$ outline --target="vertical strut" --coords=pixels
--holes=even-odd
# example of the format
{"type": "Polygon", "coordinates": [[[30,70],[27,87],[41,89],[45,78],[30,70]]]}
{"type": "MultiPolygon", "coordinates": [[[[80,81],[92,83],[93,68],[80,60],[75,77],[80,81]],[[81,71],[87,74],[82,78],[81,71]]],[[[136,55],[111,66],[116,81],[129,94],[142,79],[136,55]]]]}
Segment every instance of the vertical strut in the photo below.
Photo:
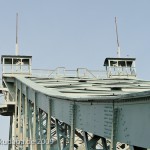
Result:
{"type": "MultiPolygon", "coordinates": [[[[26,143],[28,139],[27,140],[27,136],[28,126],[27,128],[28,120],[28,90],[26,86],[26,94],[24,98],[24,104],[23,102],[24,106],[22,107],[24,107],[23,111],[24,109],[24,123],[23,128],[24,126],[23,133],[24,131],[23,135],[23,139],[26,143]]],[[[26,146],[29,146],[26,144],[24,144],[23,149],[26,150],[26,146]]]]}
{"type": "MultiPolygon", "coordinates": [[[[11,142],[12,138],[12,116],[10,116],[10,121],[9,134],[9,139],[11,142]]],[[[12,150],[12,144],[10,144],[9,143],[8,150],[12,150]]]]}
{"type": "MultiPolygon", "coordinates": [[[[18,98],[18,140],[21,141],[22,140],[22,136],[21,131],[22,133],[21,128],[21,122],[22,108],[22,85],[20,82],[20,86],[18,98]]],[[[20,145],[18,145],[19,149],[20,150],[20,145]]]]}
{"type": "Polygon", "coordinates": [[[67,126],[68,125],[64,124],[64,134],[66,137],[64,137],[63,146],[64,149],[66,146],[66,144],[67,140],[66,142],[67,133],[67,126]]]}
{"type": "MultiPolygon", "coordinates": [[[[32,105],[30,101],[28,101],[28,112],[29,116],[28,120],[29,126],[29,139],[30,141],[33,140],[33,125],[32,121],[33,117],[32,112],[33,108],[32,105]]],[[[29,145],[31,150],[33,150],[33,144],[31,144],[29,145]]]]}
{"type": "Polygon", "coordinates": [[[43,122],[42,118],[43,120],[42,115],[43,112],[40,108],[39,111],[39,125],[40,135],[41,147],[40,145],[41,149],[42,150],[44,150],[44,143],[42,143],[43,137],[43,124],[42,120],[43,122]]]}
{"type": "Polygon", "coordinates": [[[70,140],[70,150],[74,150],[74,145],[75,131],[75,104],[73,104],[71,109],[72,113],[71,118],[71,127],[70,140]]]}
{"type": "Polygon", "coordinates": [[[52,140],[51,137],[51,107],[52,109],[51,104],[51,98],[49,101],[49,108],[47,116],[48,117],[47,124],[47,140],[49,144],[47,144],[46,146],[46,150],[51,150],[51,140],[52,140]],[[49,143],[49,142],[50,142],[50,143],[49,143]]]}
{"type": "Polygon", "coordinates": [[[108,149],[107,146],[107,142],[105,138],[101,137],[103,148],[103,150],[107,150],[108,149]]]}
{"type": "MultiPolygon", "coordinates": [[[[22,105],[23,119],[23,123],[22,121],[23,125],[22,123],[23,133],[23,137],[22,139],[25,143],[26,137],[26,120],[25,122],[26,118],[25,105],[25,97],[22,93],[22,105]]],[[[25,146],[27,145],[23,144],[23,150],[27,149],[26,148],[25,146]]]]}
{"type": "Polygon", "coordinates": [[[113,118],[112,129],[111,142],[111,148],[112,150],[116,150],[117,138],[117,126],[118,112],[118,108],[115,108],[115,104],[113,100],[113,118]]]}
{"type": "Polygon", "coordinates": [[[57,138],[57,146],[58,150],[61,150],[60,142],[59,129],[59,124],[57,118],[56,120],[56,126],[57,138]]]}
{"type": "Polygon", "coordinates": [[[37,113],[36,100],[36,93],[34,93],[34,110],[33,123],[33,140],[35,143],[33,147],[34,147],[33,150],[37,150],[37,143],[36,145],[37,137],[36,133],[37,129],[37,119],[36,121],[37,117],[37,113]]]}
{"type": "Polygon", "coordinates": [[[85,149],[88,150],[89,150],[88,141],[88,137],[87,132],[83,132],[84,137],[85,149]]]}
{"type": "MultiPolygon", "coordinates": [[[[17,121],[18,113],[17,115],[18,103],[18,90],[17,85],[17,81],[16,79],[15,86],[16,84],[15,95],[15,113],[13,118],[14,120],[14,136],[13,140],[16,141],[17,127],[16,129],[17,125],[15,124],[19,123],[17,121]]],[[[14,144],[14,150],[16,145],[17,144],[14,144]]]]}

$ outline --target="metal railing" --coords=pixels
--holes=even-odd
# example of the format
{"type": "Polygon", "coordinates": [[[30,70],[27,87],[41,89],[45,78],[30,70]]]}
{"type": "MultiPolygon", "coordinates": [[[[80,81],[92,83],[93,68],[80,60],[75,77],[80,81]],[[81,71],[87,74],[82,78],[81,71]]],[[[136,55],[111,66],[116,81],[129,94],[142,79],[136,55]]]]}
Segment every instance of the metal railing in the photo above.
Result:
{"type": "Polygon", "coordinates": [[[134,67],[110,67],[109,66],[108,71],[109,76],[132,76],[136,77],[136,68],[134,67]]]}
{"type": "Polygon", "coordinates": [[[69,77],[85,78],[107,78],[107,72],[102,70],[89,70],[86,68],[77,68],[77,70],[66,70],[66,68],[64,67],[59,67],[54,70],[40,69],[32,69],[32,76],[38,77],[53,78],[69,77]]]}
{"type": "Polygon", "coordinates": [[[22,64],[24,65],[20,64],[19,65],[15,64],[10,64],[12,65],[8,64],[4,64],[6,65],[3,65],[2,72],[4,74],[26,74],[30,75],[31,73],[31,66],[29,65],[22,64]]]}

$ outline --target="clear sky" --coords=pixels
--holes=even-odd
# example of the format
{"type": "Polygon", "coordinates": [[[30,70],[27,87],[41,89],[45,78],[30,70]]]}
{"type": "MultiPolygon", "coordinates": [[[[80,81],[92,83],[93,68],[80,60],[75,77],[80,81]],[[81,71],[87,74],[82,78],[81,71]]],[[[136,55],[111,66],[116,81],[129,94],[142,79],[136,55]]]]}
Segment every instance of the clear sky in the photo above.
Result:
{"type": "MultiPolygon", "coordinates": [[[[75,69],[78,67],[86,67],[90,69],[101,69],[105,58],[108,57],[115,57],[117,48],[115,30],[114,18],[117,17],[118,21],[118,27],[121,51],[121,56],[124,57],[128,56],[137,58],[137,63],[136,61],[138,77],[142,79],[149,80],[150,66],[149,68],[150,60],[150,1],[148,0],[81,0],[31,0],[33,1],[25,0],[0,0],[0,54],[15,54],[15,24],[16,12],[19,12],[19,46],[21,55],[33,55],[33,68],[53,69],[60,66],[63,66],[69,69],[75,69]]],[[[0,139],[8,139],[9,118],[0,117],[0,139]]],[[[6,146],[2,148],[5,150],[6,146]]]]}

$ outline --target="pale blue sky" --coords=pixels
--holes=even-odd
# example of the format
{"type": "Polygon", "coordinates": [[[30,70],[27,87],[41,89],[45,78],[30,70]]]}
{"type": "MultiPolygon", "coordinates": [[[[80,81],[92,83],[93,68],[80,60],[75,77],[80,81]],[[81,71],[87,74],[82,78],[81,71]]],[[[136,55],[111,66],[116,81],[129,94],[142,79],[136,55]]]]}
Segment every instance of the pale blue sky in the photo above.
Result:
{"type": "MultiPolygon", "coordinates": [[[[114,17],[117,16],[118,20],[118,27],[121,51],[122,57],[128,56],[137,58],[137,67],[138,77],[146,80],[150,79],[149,75],[150,71],[150,66],[149,68],[150,60],[150,0],[144,0],[143,1],[137,0],[87,0],[31,0],[33,1],[26,0],[22,1],[18,0],[0,0],[0,54],[15,54],[15,22],[16,12],[19,12],[19,42],[20,54],[31,55],[33,56],[33,68],[53,69],[59,66],[64,66],[69,69],[75,69],[78,67],[86,67],[90,69],[98,69],[102,68],[105,57],[112,57],[116,56],[116,50],[117,48],[115,30],[114,17]]],[[[0,138],[6,138],[8,134],[8,119],[0,117],[0,138]]]]}

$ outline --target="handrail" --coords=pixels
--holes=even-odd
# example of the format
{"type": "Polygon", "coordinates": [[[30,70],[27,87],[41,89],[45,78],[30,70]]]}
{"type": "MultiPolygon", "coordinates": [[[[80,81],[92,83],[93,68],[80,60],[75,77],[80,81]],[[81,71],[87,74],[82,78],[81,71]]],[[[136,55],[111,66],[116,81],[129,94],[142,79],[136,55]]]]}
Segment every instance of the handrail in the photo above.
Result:
{"type": "Polygon", "coordinates": [[[65,71],[65,67],[57,67],[54,71],[50,73],[48,77],[50,77],[52,74],[56,73],[57,77],[58,75],[59,71],[58,73],[59,69],[63,69],[63,71],[65,71]]]}
{"type": "Polygon", "coordinates": [[[64,67],[57,67],[57,68],[53,70],[43,69],[32,69],[32,75],[50,78],[53,77],[53,78],[68,77],[76,77],[80,78],[84,77],[93,78],[106,78],[107,76],[106,71],[102,70],[90,70],[86,68],[77,68],[77,70],[66,70],[66,68],[64,67]]]}
{"type": "Polygon", "coordinates": [[[90,71],[86,68],[77,68],[77,76],[80,77],[79,74],[79,70],[85,70],[86,72],[87,73],[88,73],[94,77],[95,78],[97,77],[90,71]]]}

